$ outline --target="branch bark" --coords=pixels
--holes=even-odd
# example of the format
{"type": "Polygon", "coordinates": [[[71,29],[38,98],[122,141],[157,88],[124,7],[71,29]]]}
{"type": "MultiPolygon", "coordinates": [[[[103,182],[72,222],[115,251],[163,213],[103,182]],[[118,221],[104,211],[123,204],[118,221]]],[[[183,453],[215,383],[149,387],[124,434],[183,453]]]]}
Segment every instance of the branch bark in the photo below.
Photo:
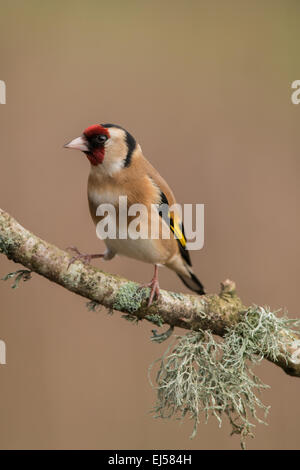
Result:
{"type": "MultiPolygon", "coordinates": [[[[0,208],[0,252],[12,260],[58,284],[72,292],[104,306],[133,316],[140,320],[145,319],[152,321],[158,318],[164,323],[173,327],[177,326],[189,330],[210,330],[215,335],[223,336],[227,328],[235,324],[247,309],[237,295],[234,281],[227,280],[221,284],[221,290],[219,295],[213,294],[202,296],[175,293],[162,290],[159,300],[147,308],[147,296],[144,290],[138,290],[139,285],[118,276],[106,273],[90,265],[85,265],[78,260],[68,268],[71,257],[67,252],[41,239],[23,227],[11,216],[0,208]]],[[[300,365],[297,360],[293,361],[292,356],[298,350],[288,346],[291,358],[287,363],[285,359],[279,359],[274,363],[290,375],[300,377],[300,365]]],[[[299,337],[295,335],[295,344],[300,341],[299,337]]]]}

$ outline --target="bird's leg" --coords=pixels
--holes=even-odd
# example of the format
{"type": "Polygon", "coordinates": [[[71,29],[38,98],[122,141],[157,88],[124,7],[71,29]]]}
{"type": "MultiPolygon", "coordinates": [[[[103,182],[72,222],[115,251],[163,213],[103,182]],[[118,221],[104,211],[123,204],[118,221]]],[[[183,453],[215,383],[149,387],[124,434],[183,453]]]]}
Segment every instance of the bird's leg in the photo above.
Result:
{"type": "Polygon", "coordinates": [[[155,265],[154,270],[154,275],[150,283],[146,284],[140,286],[139,289],[147,287],[151,287],[149,288],[151,289],[148,303],[148,308],[152,303],[155,296],[157,301],[160,295],[160,291],[158,277],[158,265],[155,265]]]}
{"type": "Polygon", "coordinates": [[[91,260],[96,258],[100,258],[104,257],[104,254],[83,254],[76,248],[78,247],[70,246],[72,247],[68,247],[67,250],[72,252],[76,253],[76,255],[72,257],[68,265],[68,269],[72,263],[73,264],[76,260],[80,260],[85,264],[90,264],[91,260]]]}

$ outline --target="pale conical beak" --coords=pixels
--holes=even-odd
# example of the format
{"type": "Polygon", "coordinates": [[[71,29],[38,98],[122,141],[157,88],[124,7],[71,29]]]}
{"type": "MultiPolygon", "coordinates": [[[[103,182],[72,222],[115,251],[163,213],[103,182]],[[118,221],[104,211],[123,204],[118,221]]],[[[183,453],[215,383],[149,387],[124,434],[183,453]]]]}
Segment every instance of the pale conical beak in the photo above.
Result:
{"type": "Polygon", "coordinates": [[[84,137],[81,136],[74,139],[68,143],[63,146],[66,148],[76,149],[78,150],[85,151],[89,151],[89,149],[86,141],[84,137]]]}

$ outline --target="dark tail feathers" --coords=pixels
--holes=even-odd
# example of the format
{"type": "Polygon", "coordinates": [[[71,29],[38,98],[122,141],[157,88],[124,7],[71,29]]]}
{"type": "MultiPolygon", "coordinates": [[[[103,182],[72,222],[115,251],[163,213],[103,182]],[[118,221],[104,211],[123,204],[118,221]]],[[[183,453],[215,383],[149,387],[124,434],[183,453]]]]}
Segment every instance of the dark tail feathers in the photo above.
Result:
{"type": "Polygon", "coordinates": [[[204,295],[205,293],[204,288],[202,284],[192,271],[188,268],[189,274],[190,275],[187,275],[177,274],[181,280],[185,285],[187,287],[198,294],[199,295],[204,295]]]}

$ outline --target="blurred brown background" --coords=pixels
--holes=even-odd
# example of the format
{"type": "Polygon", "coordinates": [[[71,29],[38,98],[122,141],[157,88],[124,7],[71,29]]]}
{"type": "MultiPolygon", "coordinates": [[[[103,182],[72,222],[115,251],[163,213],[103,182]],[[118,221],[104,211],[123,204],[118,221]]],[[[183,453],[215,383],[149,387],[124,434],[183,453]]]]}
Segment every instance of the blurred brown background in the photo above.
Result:
{"type": "MultiPolygon", "coordinates": [[[[300,78],[299,45],[299,24],[300,4],[296,1],[132,1],[1,1],[0,37],[0,78],[7,84],[7,104],[0,106],[1,140],[0,194],[2,207],[35,233],[61,247],[75,244],[84,252],[102,251],[103,243],[98,240],[88,212],[85,188],[90,164],[82,154],[63,150],[63,144],[81,133],[89,124],[111,122],[122,125],[135,135],[147,157],[168,181],[182,203],[205,203],[205,248],[192,254],[195,270],[210,293],[218,291],[220,282],[227,277],[235,279],[243,302],[287,308],[291,316],[299,316],[299,131],[300,107],[291,103],[291,82],[300,78]]],[[[7,344],[7,365],[0,367],[0,448],[230,449],[239,447],[238,437],[230,437],[227,423],[219,430],[214,420],[200,425],[197,437],[190,441],[192,423],[154,420],[149,413],[156,397],[147,380],[147,368],[168,346],[150,343],[151,324],[133,326],[116,315],[88,312],[84,300],[34,274],[32,280],[15,291],[6,283],[0,282],[0,336],[7,344]]],[[[263,394],[263,401],[272,406],[268,426],[258,425],[255,439],[248,442],[248,448],[271,449],[299,449],[299,379],[292,378],[265,361],[255,372],[273,388],[263,394]]],[[[115,258],[101,268],[144,283],[150,279],[153,267],[125,258],[115,258]]],[[[161,287],[183,292],[184,287],[171,271],[161,270],[161,287]]],[[[0,256],[0,277],[18,267],[0,256]]]]}

